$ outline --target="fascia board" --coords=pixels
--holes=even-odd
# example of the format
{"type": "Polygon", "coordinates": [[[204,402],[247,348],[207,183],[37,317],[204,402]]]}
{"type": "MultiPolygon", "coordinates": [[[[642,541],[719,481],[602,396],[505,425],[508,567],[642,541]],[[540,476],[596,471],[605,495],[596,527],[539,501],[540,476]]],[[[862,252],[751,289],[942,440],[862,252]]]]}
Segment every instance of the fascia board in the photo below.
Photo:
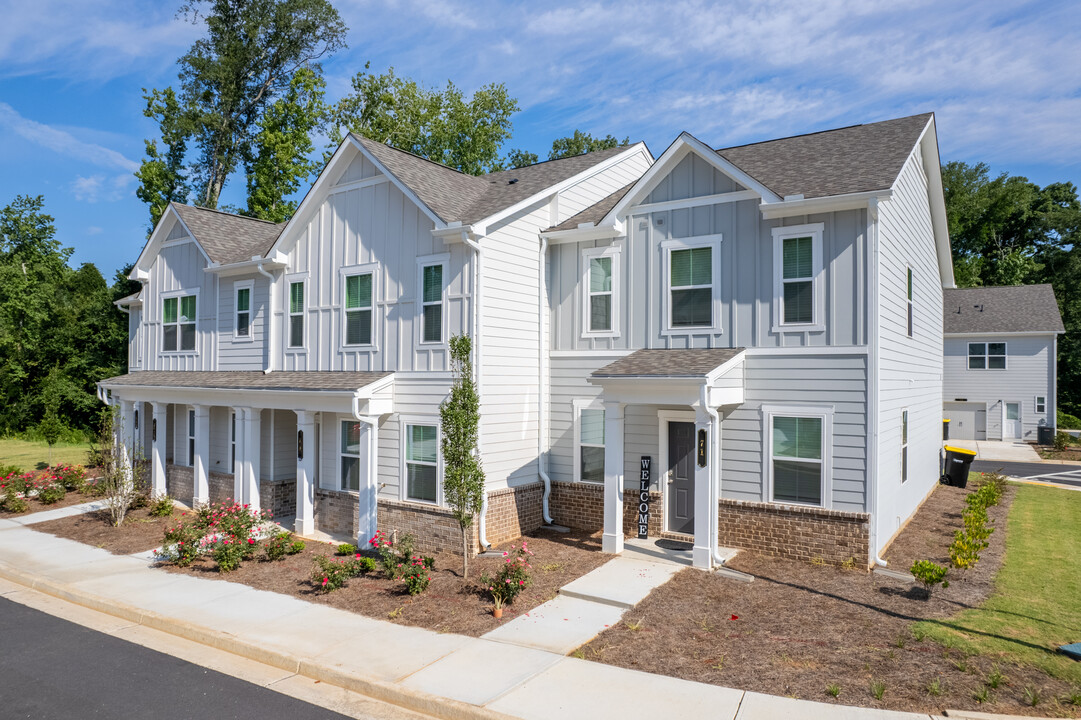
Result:
{"type": "Polygon", "coordinates": [[[977,337],[995,337],[999,336],[1018,337],[1052,337],[1060,334],[1064,334],[1065,331],[1059,330],[1045,330],[1041,331],[1001,331],[967,332],[959,333],[943,332],[944,337],[972,338],[977,337]]]}
{"type": "Polygon", "coordinates": [[[194,234],[180,216],[171,203],[163,213],[140,254],[127,279],[142,281],[148,279],[149,269],[157,255],[164,241],[164,227],[169,217],[174,217],[182,226],[205,259],[209,267],[215,265],[194,234]]]}
{"type": "Polygon", "coordinates": [[[762,202],[759,207],[764,219],[773,219],[797,215],[803,215],[812,213],[866,208],[869,201],[874,200],[880,201],[889,199],[892,195],[892,189],[879,190],[796,200],[792,200],[769,203],[762,202]]]}
{"type": "Polygon", "coordinates": [[[598,226],[590,226],[557,231],[541,232],[541,236],[547,239],[552,244],[602,239],[613,239],[625,235],[625,229],[622,223],[618,225],[598,226]]]}
{"type": "Polygon", "coordinates": [[[931,115],[918,143],[922,150],[924,172],[928,180],[929,202],[940,270],[940,277],[943,288],[955,288],[956,284],[953,269],[952,253],[941,173],[941,163],[934,114],[931,115]]]}
{"type": "Polygon", "coordinates": [[[120,384],[99,383],[100,387],[112,391],[113,395],[138,401],[184,404],[228,406],[234,405],[268,409],[302,410],[351,414],[354,391],[334,391],[198,388],[181,388],[120,384]]]}

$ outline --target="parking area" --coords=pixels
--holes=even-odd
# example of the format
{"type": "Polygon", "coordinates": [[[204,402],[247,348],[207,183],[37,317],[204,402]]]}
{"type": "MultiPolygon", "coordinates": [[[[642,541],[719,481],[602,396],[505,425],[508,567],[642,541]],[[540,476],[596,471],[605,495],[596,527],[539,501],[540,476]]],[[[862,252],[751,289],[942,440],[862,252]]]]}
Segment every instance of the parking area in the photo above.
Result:
{"type": "Polygon", "coordinates": [[[999,472],[1013,478],[1029,481],[1040,482],[1074,488],[1081,489],[1081,466],[1046,463],[1003,462],[984,460],[975,460],[972,465],[972,472],[999,472]]]}

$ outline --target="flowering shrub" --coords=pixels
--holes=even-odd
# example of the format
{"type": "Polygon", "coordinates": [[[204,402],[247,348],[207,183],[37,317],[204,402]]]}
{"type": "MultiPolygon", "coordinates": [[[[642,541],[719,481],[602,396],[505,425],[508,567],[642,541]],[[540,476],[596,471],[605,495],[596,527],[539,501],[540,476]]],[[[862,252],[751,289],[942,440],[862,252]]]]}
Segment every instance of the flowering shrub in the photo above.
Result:
{"type": "Polygon", "coordinates": [[[57,503],[66,496],[66,490],[63,484],[53,478],[52,481],[40,486],[37,492],[37,499],[43,504],[48,505],[57,503]]]}
{"type": "Polygon", "coordinates": [[[431,579],[430,574],[430,569],[424,558],[417,556],[412,556],[403,571],[402,578],[409,595],[415,596],[423,592],[428,588],[431,579]]]}
{"type": "Polygon", "coordinates": [[[251,558],[254,554],[256,547],[256,542],[254,538],[239,539],[235,536],[229,535],[220,536],[211,544],[212,548],[210,552],[218,567],[220,574],[236,570],[242,561],[251,558]]]}
{"type": "Polygon", "coordinates": [[[164,535],[161,553],[162,558],[173,562],[180,567],[187,567],[196,559],[201,552],[200,542],[203,537],[203,531],[196,523],[182,523],[172,528],[167,528],[164,535]]]}
{"type": "Polygon", "coordinates": [[[300,553],[305,547],[304,541],[300,540],[293,541],[290,533],[286,532],[280,532],[273,535],[264,545],[264,555],[268,561],[275,561],[283,558],[288,555],[294,555],[300,553]]]}
{"type": "Polygon", "coordinates": [[[532,567],[528,560],[534,554],[527,548],[527,543],[524,539],[519,549],[512,546],[512,550],[504,553],[504,563],[493,577],[486,573],[481,576],[481,583],[487,590],[497,608],[513,602],[516,596],[530,584],[531,580],[530,571],[532,567]]]}
{"type": "Polygon", "coordinates": [[[29,506],[25,499],[21,495],[17,494],[13,486],[8,486],[0,498],[0,508],[7,512],[18,514],[27,511],[29,506]]]}
{"type": "Polygon", "coordinates": [[[84,467],[80,465],[60,465],[49,468],[49,472],[57,478],[62,483],[66,490],[73,491],[80,491],[86,478],[86,471],[84,467]]]}
{"type": "MultiPolygon", "coordinates": [[[[221,552],[228,566],[238,549],[218,550],[223,546],[236,543],[240,546],[240,559],[250,558],[256,547],[257,541],[269,531],[270,512],[253,510],[248,506],[230,500],[212,504],[200,508],[192,514],[182,513],[180,524],[165,531],[161,555],[164,559],[172,561],[182,567],[189,565],[200,554],[221,552]]],[[[231,568],[222,570],[222,564],[219,560],[219,571],[228,572],[231,568]]]]}
{"type": "Polygon", "coordinates": [[[412,534],[405,533],[398,540],[397,547],[394,547],[384,532],[378,531],[369,542],[379,555],[384,574],[389,579],[394,580],[402,578],[408,570],[411,560],[414,556],[415,538],[412,534]]]}

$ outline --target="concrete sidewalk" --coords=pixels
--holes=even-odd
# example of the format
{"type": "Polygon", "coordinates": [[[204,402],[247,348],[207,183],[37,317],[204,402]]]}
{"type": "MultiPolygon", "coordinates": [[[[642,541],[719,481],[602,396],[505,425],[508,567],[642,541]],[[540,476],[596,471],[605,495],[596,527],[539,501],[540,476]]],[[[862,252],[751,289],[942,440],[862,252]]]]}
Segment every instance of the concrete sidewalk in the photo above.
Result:
{"type": "Polygon", "coordinates": [[[942,444],[963,448],[977,453],[977,460],[995,462],[1041,463],[1042,459],[1031,444],[1021,441],[990,441],[982,440],[978,441],[957,439],[946,441],[942,444]]]}
{"type": "Polygon", "coordinates": [[[761,720],[783,716],[791,720],[827,718],[850,719],[925,718],[930,716],[842,706],[770,696],[649,674],[567,657],[562,654],[485,638],[443,634],[373,619],[229,582],[201,579],[154,569],[144,556],[117,556],[100,549],[34,531],[24,524],[0,519],[0,578],[117,617],[390,703],[441,718],[519,718],[545,720],[551,718],[706,717],[722,720],[761,720]]]}

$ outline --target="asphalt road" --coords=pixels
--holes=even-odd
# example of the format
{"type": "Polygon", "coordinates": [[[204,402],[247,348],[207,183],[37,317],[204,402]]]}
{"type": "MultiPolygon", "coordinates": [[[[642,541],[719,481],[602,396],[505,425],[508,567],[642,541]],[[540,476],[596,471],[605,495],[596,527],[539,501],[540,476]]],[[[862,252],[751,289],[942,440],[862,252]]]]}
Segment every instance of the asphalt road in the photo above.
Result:
{"type": "Polygon", "coordinates": [[[0,597],[0,717],[5,719],[66,720],[106,719],[111,720],[276,720],[347,720],[345,716],[250,683],[187,662],[72,623],[7,600],[0,597]]]}
{"type": "Polygon", "coordinates": [[[997,471],[1009,476],[1019,478],[1035,479],[1045,482],[1053,483],[1076,487],[1081,487],[1081,466],[1040,463],[1030,463],[983,461],[973,461],[971,472],[988,472],[997,471]]]}

